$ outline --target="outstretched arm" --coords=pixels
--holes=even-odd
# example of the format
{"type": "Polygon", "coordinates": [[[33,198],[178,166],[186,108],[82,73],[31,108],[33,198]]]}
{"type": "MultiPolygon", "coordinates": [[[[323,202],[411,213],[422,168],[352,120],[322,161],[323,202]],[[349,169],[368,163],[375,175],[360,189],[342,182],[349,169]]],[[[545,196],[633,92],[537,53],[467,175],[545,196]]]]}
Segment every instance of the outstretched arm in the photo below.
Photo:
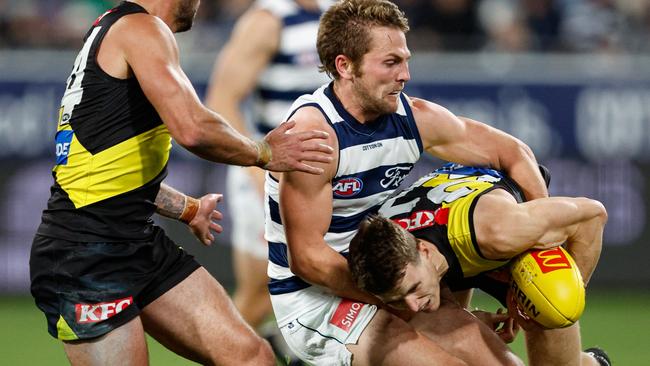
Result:
{"type": "Polygon", "coordinates": [[[496,190],[481,197],[474,212],[475,232],[479,247],[485,256],[492,259],[510,258],[529,249],[546,249],[566,243],[566,247],[580,269],[586,285],[594,270],[600,255],[604,227],[607,220],[606,208],[598,201],[586,198],[552,197],[534,200],[517,204],[512,197],[504,191],[496,190]]]}
{"type": "Polygon", "coordinates": [[[175,140],[180,144],[197,155],[213,161],[245,166],[257,165],[266,169],[278,171],[299,170],[319,175],[322,171],[304,162],[330,162],[331,148],[320,142],[328,135],[321,131],[304,131],[300,133],[286,133],[294,124],[283,125],[272,131],[261,141],[255,142],[237,132],[224,118],[202,105],[192,85],[180,66],[178,47],[171,31],[159,18],[146,14],[132,14],[121,19],[109,31],[114,33],[123,58],[135,75],[145,95],[155,108],[175,140]]]}
{"type": "Polygon", "coordinates": [[[193,234],[205,245],[210,245],[214,240],[214,236],[211,232],[221,233],[224,229],[214,220],[221,220],[223,216],[220,212],[216,210],[217,203],[222,199],[222,195],[218,194],[207,194],[198,199],[186,195],[163,183],[155,199],[156,211],[160,215],[181,221],[188,225],[193,234]]]}

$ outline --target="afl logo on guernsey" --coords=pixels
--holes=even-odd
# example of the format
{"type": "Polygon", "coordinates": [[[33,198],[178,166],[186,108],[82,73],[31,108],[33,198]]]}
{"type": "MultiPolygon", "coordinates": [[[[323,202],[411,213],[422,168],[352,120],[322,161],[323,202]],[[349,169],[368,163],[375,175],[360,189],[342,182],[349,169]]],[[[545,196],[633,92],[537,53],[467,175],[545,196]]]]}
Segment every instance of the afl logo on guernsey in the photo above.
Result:
{"type": "Polygon", "coordinates": [[[356,195],[362,190],[363,186],[363,182],[360,178],[353,177],[342,179],[336,182],[333,187],[333,192],[334,196],[339,197],[351,197],[356,195]]]}

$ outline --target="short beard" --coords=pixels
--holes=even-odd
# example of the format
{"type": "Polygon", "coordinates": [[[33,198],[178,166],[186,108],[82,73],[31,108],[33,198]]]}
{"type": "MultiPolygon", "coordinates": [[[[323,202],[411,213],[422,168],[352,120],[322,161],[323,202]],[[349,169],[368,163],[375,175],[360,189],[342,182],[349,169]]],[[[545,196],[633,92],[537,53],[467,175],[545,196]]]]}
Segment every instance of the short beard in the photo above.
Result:
{"type": "Polygon", "coordinates": [[[353,83],[353,88],[361,104],[363,111],[368,114],[378,116],[395,113],[396,109],[389,103],[379,98],[374,97],[370,94],[365,86],[357,82],[353,83]]]}
{"type": "Polygon", "coordinates": [[[178,33],[184,32],[190,30],[192,27],[194,19],[196,13],[193,2],[189,0],[186,0],[179,3],[175,13],[175,24],[176,28],[175,32],[178,33]]]}

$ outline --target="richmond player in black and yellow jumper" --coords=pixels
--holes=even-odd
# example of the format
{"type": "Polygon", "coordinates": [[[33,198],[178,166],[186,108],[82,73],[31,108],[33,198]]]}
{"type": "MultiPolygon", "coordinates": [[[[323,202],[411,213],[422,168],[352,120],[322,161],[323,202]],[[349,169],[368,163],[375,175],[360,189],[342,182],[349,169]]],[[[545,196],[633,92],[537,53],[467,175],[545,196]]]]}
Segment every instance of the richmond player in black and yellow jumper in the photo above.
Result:
{"type": "MultiPolygon", "coordinates": [[[[406,189],[384,203],[379,210],[379,216],[365,220],[351,244],[349,261],[353,275],[365,290],[378,295],[392,292],[404,273],[397,263],[404,265],[415,261],[421,242],[436,249],[439,267],[432,273],[453,290],[460,290],[475,287],[481,287],[505,303],[506,284],[494,280],[484,274],[506,265],[513,257],[531,248],[544,249],[554,247],[566,242],[587,282],[598,260],[606,214],[604,207],[597,201],[585,198],[554,197],[525,202],[517,185],[501,172],[491,169],[449,164],[421,178],[406,189]],[[397,224],[403,231],[393,227],[389,222],[397,224]]],[[[547,182],[550,177],[546,168],[540,167],[547,182]]],[[[436,293],[430,293],[420,300],[436,297],[436,293]]],[[[437,299],[428,304],[434,308],[437,299]]]]}
{"type": "MultiPolygon", "coordinates": [[[[511,258],[489,259],[484,256],[478,245],[474,228],[474,209],[479,197],[495,189],[502,189],[509,193],[519,202],[523,202],[523,195],[513,181],[496,170],[449,164],[421,178],[405,190],[382,205],[379,213],[395,222],[418,238],[433,243],[445,258],[449,266],[442,280],[453,290],[459,290],[478,287],[490,292],[501,301],[505,301],[506,286],[481,274],[498,268],[507,264],[511,258]]],[[[546,179],[550,179],[547,171],[542,167],[541,172],[546,179]]]]}
{"type": "Polygon", "coordinates": [[[62,99],[56,136],[56,164],[53,169],[54,184],[34,242],[31,261],[32,273],[32,291],[39,307],[47,313],[49,333],[62,340],[75,340],[96,337],[130,320],[145,306],[199,267],[198,263],[166,237],[161,229],[153,225],[151,217],[156,210],[155,200],[167,172],[166,168],[171,146],[171,137],[157,112],[145,96],[136,78],[117,79],[104,72],[97,64],[97,51],[110,27],[123,16],[145,10],[134,3],[124,3],[97,20],[86,36],[84,45],[76,59],[62,99]],[[112,304],[104,309],[94,304],[112,304]]]}
{"type": "Polygon", "coordinates": [[[240,318],[222,286],[188,254],[171,241],[150,219],[154,212],[184,221],[203,244],[210,244],[221,227],[214,221],[222,217],[215,207],[221,195],[209,194],[195,200],[164,185],[172,139],[195,154],[211,161],[246,166],[254,165],[275,171],[300,171],[319,175],[323,171],[309,162],[329,162],[332,149],[318,141],[328,137],[323,131],[306,130],[288,132],[296,123],[286,123],[270,132],[261,141],[253,141],[238,133],[221,116],[202,105],[191,83],[180,66],[178,47],[172,33],[190,30],[199,4],[199,0],[137,0],[123,2],[99,17],[88,31],[65,86],[57,123],[56,156],[50,197],[32,246],[30,262],[31,290],[38,307],[46,314],[49,334],[64,341],[65,353],[72,364],[144,364],[148,359],[145,331],[175,352],[196,362],[216,364],[275,364],[271,348],[240,318]]]}
{"type": "MultiPolygon", "coordinates": [[[[587,285],[599,258],[607,215],[605,208],[600,202],[582,197],[547,197],[524,202],[520,189],[506,176],[497,170],[449,164],[419,180],[383,204],[376,215],[366,218],[360,225],[359,231],[351,241],[348,261],[353,278],[359,287],[375,295],[390,307],[415,313],[436,311],[442,302],[455,302],[449,290],[456,291],[480,287],[506,305],[508,279],[492,271],[507,264],[511,258],[532,248],[547,249],[563,244],[576,261],[587,285]]],[[[542,328],[526,329],[528,354],[531,364],[582,364],[593,364],[595,356],[581,350],[578,324],[571,327],[551,330],[552,336],[542,328]]],[[[485,319],[498,322],[509,321],[502,336],[510,341],[514,336],[507,314],[493,314],[485,319]]],[[[548,176],[546,169],[541,167],[542,175],[548,176]]],[[[510,307],[510,314],[516,315],[516,310],[510,307]]]]}

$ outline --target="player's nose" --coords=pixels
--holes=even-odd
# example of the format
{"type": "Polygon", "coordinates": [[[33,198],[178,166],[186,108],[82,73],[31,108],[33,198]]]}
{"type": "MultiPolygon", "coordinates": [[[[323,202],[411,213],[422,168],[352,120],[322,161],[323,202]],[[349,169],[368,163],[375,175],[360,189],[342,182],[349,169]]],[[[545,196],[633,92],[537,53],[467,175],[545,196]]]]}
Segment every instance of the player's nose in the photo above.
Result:
{"type": "Polygon", "coordinates": [[[398,81],[404,83],[410,80],[410,74],[409,67],[407,62],[404,62],[401,66],[400,71],[398,75],[398,81]]]}
{"type": "Polygon", "coordinates": [[[406,304],[410,311],[417,312],[420,310],[421,302],[417,297],[413,296],[407,296],[404,300],[406,304]]]}

